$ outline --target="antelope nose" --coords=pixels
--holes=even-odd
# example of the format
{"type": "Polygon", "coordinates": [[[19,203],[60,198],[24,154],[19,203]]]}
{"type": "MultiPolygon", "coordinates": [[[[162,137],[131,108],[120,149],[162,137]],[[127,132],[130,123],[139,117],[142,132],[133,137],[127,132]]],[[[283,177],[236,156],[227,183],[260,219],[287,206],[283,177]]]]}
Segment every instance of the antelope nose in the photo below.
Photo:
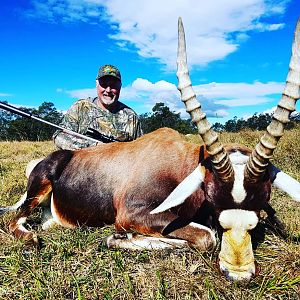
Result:
{"type": "Polygon", "coordinates": [[[252,264],[247,268],[246,269],[244,265],[242,268],[240,268],[232,266],[232,268],[228,266],[226,266],[221,262],[219,260],[219,266],[220,270],[228,280],[239,283],[240,284],[247,284],[256,274],[256,264],[252,264]]]}

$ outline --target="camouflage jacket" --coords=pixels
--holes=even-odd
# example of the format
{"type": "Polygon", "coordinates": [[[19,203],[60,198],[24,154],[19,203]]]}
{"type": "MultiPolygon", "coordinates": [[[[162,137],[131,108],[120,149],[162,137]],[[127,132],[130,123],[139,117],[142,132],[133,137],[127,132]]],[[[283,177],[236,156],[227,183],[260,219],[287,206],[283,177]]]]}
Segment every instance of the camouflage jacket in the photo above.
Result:
{"type": "MultiPolygon", "coordinates": [[[[142,135],[141,129],[137,114],[132,109],[120,102],[118,102],[118,106],[113,113],[102,109],[96,105],[97,98],[88,98],[79,100],[72,105],[65,115],[60,125],[65,128],[85,135],[89,127],[105,135],[116,139],[119,141],[130,141],[135,139],[142,135]]],[[[61,149],[67,149],[71,150],[83,148],[96,145],[97,142],[73,136],[58,130],[53,135],[54,142],[57,147],[61,149]]]]}

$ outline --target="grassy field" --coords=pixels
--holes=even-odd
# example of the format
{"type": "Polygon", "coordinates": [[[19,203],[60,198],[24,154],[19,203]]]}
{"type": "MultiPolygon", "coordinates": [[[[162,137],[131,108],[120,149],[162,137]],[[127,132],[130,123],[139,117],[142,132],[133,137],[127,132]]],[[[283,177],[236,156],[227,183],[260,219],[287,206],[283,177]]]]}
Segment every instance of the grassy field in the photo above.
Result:
{"type": "MultiPolygon", "coordinates": [[[[300,245],[290,239],[285,241],[268,231],[264,241],[259,246],[255,253],[255,257],[261,268],[261,273],[246,286],[238,286],[228,281],[217,271],[216,264],[218,249],[213,253],[201,253],[193,249],[170,251],[148,251],[130,252],[126,250],[108,250],[102,240],[114,231],[113,227],[95,229],[79,228],[75,230],[56,228],[44,233],[38,223],[40,211],[32,217],[33,226],[43,241],[43,247],[38,251],[29,252],[24,251],[23,242],[14,239],[8,232],[7,224],[13,214],[0,218],[0,299],[151,299],[281,299],[300,299],[300,245]]],[[[52,142],[0,142],[0,205],[14,204],[25,190],[26,182],[24,171],[26,165],[30,160],[42,157],[54,150],[52,142]]],[[[300,127],[286,132],[281,140],[274,157],[273,162],[287,173],[300,181],[300,127]]],[[[292,236],[300,237],[300,203],[295,203],[285,194],[277,190],[273,190],[271,204],[276,208],[278,215],[285,223],[292,236]]],[[[256,144],[261,133],[248,131],[236,134],[221,133],[221,139],[224,143],[237,142],[252,147],[256,144]]],[[[188,136],[190,142],[199,143],[198,137],[188,136]]]]}

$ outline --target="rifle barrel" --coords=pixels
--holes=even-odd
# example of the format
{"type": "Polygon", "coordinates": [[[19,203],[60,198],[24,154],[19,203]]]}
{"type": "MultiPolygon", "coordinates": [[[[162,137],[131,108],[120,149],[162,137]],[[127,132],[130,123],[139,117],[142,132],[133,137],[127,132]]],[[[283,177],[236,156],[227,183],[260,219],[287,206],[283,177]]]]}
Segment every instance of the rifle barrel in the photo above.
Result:
{"type": "Polygon", "coordinates": [[[0,101],[0,108],[11,112],[20,116],[35,120],[53,127],[57,129],[62,130],[62,132],[72,135],[79,138],[82,138],[96,142],[99,142],[99,140],[93,138],[76,132],[65,128],[53,123],[47,121],[42,119],[35,116],[30,113],[25,112],[13,106],[0,101]]]}

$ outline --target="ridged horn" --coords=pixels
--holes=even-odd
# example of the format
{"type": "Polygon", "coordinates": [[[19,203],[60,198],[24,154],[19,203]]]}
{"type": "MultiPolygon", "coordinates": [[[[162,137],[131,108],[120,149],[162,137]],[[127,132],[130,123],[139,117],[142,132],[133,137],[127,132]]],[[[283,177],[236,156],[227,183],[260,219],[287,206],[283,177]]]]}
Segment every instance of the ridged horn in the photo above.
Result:
{"type": "Polygon", "coordinates": [[[196,94],[193,90],[189,74],[187,63],[185,35],[182,20],[180,17],[178,23],[178,42],[177,65],[178,90],[181,92],[181,99],[185,104],[186,110],[190,115],[192,120],[197,126],[199,134],[203,140],[210,156],[216,173],[221,181],[226,182],[233,180],[234,174],[233,168],[228,155],[223,146],[219,141],[218,134],[212,130],[211,126],[206,117],[206,114],[201,109],[201,105],[196,98],[196,94]]]}
{"type": "Polygon", "coordinates": [[[270,158],[271,158],[279,140],[284,132],[285,124],[289,122],[290,115],[295,109],[296,103],[300,96],[300,18],[299,18],[296,26],[292,48],[292,53],[285,87],[281,98],[276,109],[271,122],[250,156],[245,169],[245,181],[254,183],[258,181],[264,173],[269,162],[270,158]]]}

